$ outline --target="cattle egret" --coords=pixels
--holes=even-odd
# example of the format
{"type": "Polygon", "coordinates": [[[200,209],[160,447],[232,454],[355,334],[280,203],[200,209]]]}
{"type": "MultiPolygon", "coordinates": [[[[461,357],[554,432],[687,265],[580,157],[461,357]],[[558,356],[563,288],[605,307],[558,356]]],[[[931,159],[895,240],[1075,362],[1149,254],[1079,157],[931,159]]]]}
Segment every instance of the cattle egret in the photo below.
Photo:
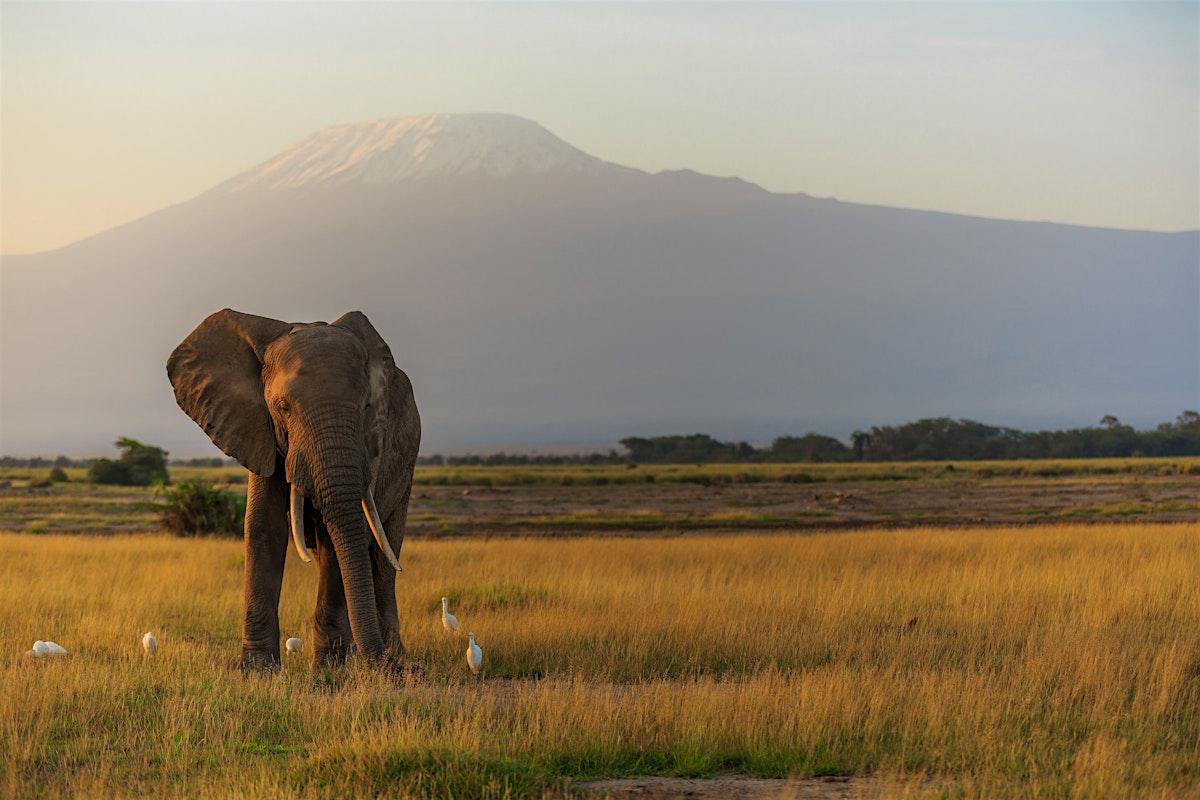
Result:
{"type": "Polygon", "coordinates": [[[68,651],[61,646],[51,641],[36,640],[32,649],[25,654],[32,658],[44,658],[67,655],[68,651]]]}
{"type": "Polygon", "coordinates": [[[442,597],[442,622],[446,630],[450,632],[457,632],[460,626],[456,617],[448,612],[448,598],[442,597]]]}
{"type": "Polygon", "coordinates": [[[287,653],[292,654],[299,653],[302,645],[302,640],[295,637],[287,639],[285,644],[287,653]]]}
{"type": "Polygon", "coordinates": [[[470,644],[466,652],[466,660],[472,672],[476,674],[480,673],[482,666],[482,652],[480,647],[475,644],[473,631],[469,635],[470,644]]]}
{"type": "Polygon", "coordinates": [[[155,656],[157,651],[157,641],[152,632],[146,632],[142,638],[142,645],[147,654],[151,656],[155,656]]]}

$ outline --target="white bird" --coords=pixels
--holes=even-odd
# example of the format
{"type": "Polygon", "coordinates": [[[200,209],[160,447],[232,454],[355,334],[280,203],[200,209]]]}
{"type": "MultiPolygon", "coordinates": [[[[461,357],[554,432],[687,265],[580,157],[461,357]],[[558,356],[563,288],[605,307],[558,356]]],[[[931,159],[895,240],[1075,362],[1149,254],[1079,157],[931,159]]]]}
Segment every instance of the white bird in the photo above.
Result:
{"type": "Polygon", "coordinates": [[[68,651],[60,645],[50,641],[36,640],[32,649],[25,654],[32,658],[44,658],[67,655],[68,651]]]}
{"type": "Polygon", "coordinates": [[[442,623],[446,630],[450,632],[457,632],[460,626],[456,617],[448,612],[448,598],[442,597],[442,623]]]}
{"type": "Polygon", "coordinates": [[[292,637],[287,639],[285,645],[287,653],[292,654],[299,653],[302,645],[302,641],[300,638],[292,637]]]}
{"type": "Polygon", "coordinates": [[[469,635],[470,643],[466,653],[466,660],[472,672],[478,675],[482,668],[482,652],[480,647],[475,644],[474,635],[472,631],[469,635]]]}
{"type": "Polygon", "coordinates": [[[146,632],[142,638],[142,645],[147,654],[151,656],[155,656],[157,651],[157,642],[156,638],[152,632],[146,632]]]}

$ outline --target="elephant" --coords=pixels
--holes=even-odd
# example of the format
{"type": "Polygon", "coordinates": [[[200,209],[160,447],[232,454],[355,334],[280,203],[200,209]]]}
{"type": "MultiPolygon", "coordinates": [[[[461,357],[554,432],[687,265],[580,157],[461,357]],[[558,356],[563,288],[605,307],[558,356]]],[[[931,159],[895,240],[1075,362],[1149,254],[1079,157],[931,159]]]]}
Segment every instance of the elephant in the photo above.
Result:
{"type": "Polygon", "coordinates": [[[408,657],[400,636],[395,583],[421,433],[420,420],[409,377],[396,366],[388,346],[363,313],[353,310],[331,323],[291,323],[225,309],[208,316],[171,354],[166,369],[178,404],[222,451],[249,469],[244,535],[245,555],[240,668],[246,672],[280,668],[278,605],[290,536],[301,559],[317,562],[318,594],[312,625],[314,666],[343,663],[350,652],[399,674],[408,657]]]}

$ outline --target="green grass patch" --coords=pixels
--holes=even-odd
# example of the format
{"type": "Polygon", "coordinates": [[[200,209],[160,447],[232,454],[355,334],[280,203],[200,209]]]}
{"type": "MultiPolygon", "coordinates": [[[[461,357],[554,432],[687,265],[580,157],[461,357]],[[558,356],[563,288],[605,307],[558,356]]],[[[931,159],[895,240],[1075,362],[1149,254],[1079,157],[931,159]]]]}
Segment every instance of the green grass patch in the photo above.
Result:
{"type": "Polygon", "coordinates": [[[676,483],[708,485],[773,482],[787,483],[908,481],[913,480],[957,481],[999,478],[1048,479],[1071,477],[1151,476],[1200,474],[1200,458],[1144,458],[955,462],[919,462],[709,464],[699,465],[671,464],[640,464],[634,470],[623,464],[550,466],[422,466],[417,469],[415,481],[418,485],[445,486],[482,486],[555,485],[576,486],[599,485],[631,485],[641,483],[676,483]]]}

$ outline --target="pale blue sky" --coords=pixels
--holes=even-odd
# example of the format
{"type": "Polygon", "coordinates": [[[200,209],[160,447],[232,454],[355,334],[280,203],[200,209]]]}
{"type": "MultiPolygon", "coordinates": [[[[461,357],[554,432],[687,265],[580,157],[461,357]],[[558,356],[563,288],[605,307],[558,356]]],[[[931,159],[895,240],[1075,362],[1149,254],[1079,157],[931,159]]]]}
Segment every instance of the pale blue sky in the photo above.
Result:
{"type": "Polygon", "coordinates": [[[262,3],[0,3],[2,252],[32,252],[56,247],[196,195],[324,125],[429,112],[499,111],[529,117],[594,156],[650,171],[684,167],[715,175],[736,175],[776,191],[997,217],[1156,230],[1200,228],[1200,4],[1195,2],[885,3],[262,3]]]}

